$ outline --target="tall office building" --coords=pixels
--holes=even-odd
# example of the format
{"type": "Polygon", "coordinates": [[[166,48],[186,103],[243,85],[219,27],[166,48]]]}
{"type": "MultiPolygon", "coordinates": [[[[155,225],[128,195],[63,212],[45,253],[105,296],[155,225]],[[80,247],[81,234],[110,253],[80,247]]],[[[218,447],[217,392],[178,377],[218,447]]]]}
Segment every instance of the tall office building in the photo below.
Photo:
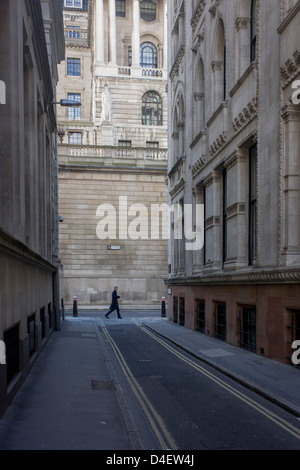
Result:
{"type": "Polygon", "coordinates": [[[0,100],[0,281],[0,417],[5,410],[42,350],[52,330],[61,328],[63,293],[60,288],[61,266],[58,247],[58,207],[57,200],[58,184],[56,106],[56,85],[58,77],[57,65],[64,57],[63,23],[60,0],[12,0],[0,3],[0,77],[3,93],[0,100]]]}
{"type": "Polygon", "coordinates": [[[300,185],[300,117],[299,98],[300,58],[297,34],[300,24],[300,2],[296,0],[285,1],[259,0],[175,0],[168,3],[170,66],[170,76],[168,88],[169,108],[169,192],[170,204],[181,206],[192,205],[193,215],[190,230],[194,231],[198,225],[202,249],[188,248],[191,236],[179,237],[172,225],[169,261],[170,272],[167,283],[169,290],[169,316],[175,322],[260,354],[291,363],[292,343],[300,338],[300,185]],[[195,207],[202,207],[204,211],[197,214],[195,207]]]}
{"type": "Polygon", "coordinates": [[[66,59],[59,68],[58,99],[70,99],[79,101],[81,106],[61,109],[59,116],[59,181],[60,213],[64,220],[60,225],[60,247],[64,271],[66,303],[72,304],[74,295],[78,297],[78,305],[99,305],[105,308],[110,304],[112,288],[118,284],[121,297],[121,305],[159,305],[165,292],[164,278],[167,272],[167,240],[160,223],[152,223],[160,208],[167,204],[167,91],[167,2],[162,0],[149,1],[125,0],[63,0],[63,7],[66,47],[66,59]]]}

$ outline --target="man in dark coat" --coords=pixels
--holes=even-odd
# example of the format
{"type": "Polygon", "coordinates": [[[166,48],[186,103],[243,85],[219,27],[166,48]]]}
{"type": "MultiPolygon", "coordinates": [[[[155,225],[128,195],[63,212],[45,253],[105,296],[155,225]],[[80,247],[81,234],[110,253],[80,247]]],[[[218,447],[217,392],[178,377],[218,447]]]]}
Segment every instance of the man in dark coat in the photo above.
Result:
{"type": "Polygon", "coordinates": [[[122,316],[120,314],[118,299],[121,297],[117,295],[118,286],[115,286],[113,291],[112,294],[112,302],[110,308],[110,309],[105,316],[107,319],[109,316],[109,314],[116,310],[118,315],[118,318],[122,318],[122,316]]]}

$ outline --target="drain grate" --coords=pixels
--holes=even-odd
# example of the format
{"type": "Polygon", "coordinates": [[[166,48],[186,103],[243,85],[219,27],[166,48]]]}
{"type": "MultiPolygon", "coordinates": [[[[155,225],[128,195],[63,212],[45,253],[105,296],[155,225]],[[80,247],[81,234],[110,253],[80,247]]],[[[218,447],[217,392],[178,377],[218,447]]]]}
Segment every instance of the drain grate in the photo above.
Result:
{"type": "Polygon", "coordinates": [[[90,338],[97,338],[97,337],[96,333],[81,333],[82,338],[83,337],[90,338]]]}
{"type": "Polygon", "coordinates": [[[110,390],[115,390],[115,386],[114,381],[107,381],[91,380],[91,384],[92,390],[110,390]]]}

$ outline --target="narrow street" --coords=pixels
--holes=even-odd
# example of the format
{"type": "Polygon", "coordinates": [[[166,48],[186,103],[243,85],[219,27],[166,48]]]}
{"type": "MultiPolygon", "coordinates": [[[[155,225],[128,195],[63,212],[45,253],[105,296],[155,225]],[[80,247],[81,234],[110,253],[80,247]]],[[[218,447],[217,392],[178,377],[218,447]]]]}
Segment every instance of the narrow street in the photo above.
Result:
{"type": "Polygon", "coordinates": [[[153,428],[162,448],[170,448],[174,450],[261,450],[300,449],[300,423],[291,415],[221,374],[180,350],[169,342],[159,337],[136,322],[126,322],[121,324],[117,321],[109,320],[100,326],[111,348],[110,356],[120,382],[124,384],[124,373],[139,402],[146,410],[148,419],[154,422],[153,428]],[[296,429],[289,428],[292,423],[296,429]]]}
{"type": "Polygon", "coordinates": [[[295,416],[254,393],[185,352],[144,325],[144,320],[159,319],[159,312],[132,312],[124,312],[122,321],[112,315],[107,321],[101,311],[81,312],[78,318],[67,316],[62,332],[55,332],[34,366],[29,376],[0,422],[0,450],[55,450],[95,450],[134,451],[147,450],[158,451],[239,450],[285,450],[300,449],[300,422],[295,416]]]}

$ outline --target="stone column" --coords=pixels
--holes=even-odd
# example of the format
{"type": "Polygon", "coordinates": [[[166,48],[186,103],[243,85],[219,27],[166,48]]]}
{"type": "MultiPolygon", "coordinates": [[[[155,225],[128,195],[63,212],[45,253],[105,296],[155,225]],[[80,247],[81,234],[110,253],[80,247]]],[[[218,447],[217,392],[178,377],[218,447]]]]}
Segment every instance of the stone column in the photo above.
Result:
{"type": "Polygon", "coordinates": [[[299,229],[300,223],[300,180],[299,176],[300,172],[300,145],[299,141],[300,129],[300,113],[295,105],[289,102],[282,108],[282,116],[284,124],[284,147],[283,186],[283,213],[282,242],[281,263],[285,265],[299,265],[300,259],[300,233],[299,229]]]}
{"type": "Polygon", "coordinates": [[[104,19],[103,0],[96,0],[96,4],[95,27],[95,53],[96,63],[103,65],[104,63],[104,19]]]}
{"type": "Polygon", "coordinates": [[[132,66],[135,67],[140,67],[140,11],[139,0],[133,0],[133,20],[132,41],[132,66]]]}
{"type": "Polygon", "coordinates": [[[167,69],[168,65],[168,46],[167,48],[168,40],[168,15],[167,17],[168,5],[167,0],[164,0],[164,36],[163,55],[163,68],[166,69],[167,69]]]}
{"type": "Polygon", "coordinates": [[[109,43],[110,51],[109,55],[110,59],[109,60],[111,64],[116,65],[116,15],[115,4],[115,0],[109,0],[109,43]]]}

